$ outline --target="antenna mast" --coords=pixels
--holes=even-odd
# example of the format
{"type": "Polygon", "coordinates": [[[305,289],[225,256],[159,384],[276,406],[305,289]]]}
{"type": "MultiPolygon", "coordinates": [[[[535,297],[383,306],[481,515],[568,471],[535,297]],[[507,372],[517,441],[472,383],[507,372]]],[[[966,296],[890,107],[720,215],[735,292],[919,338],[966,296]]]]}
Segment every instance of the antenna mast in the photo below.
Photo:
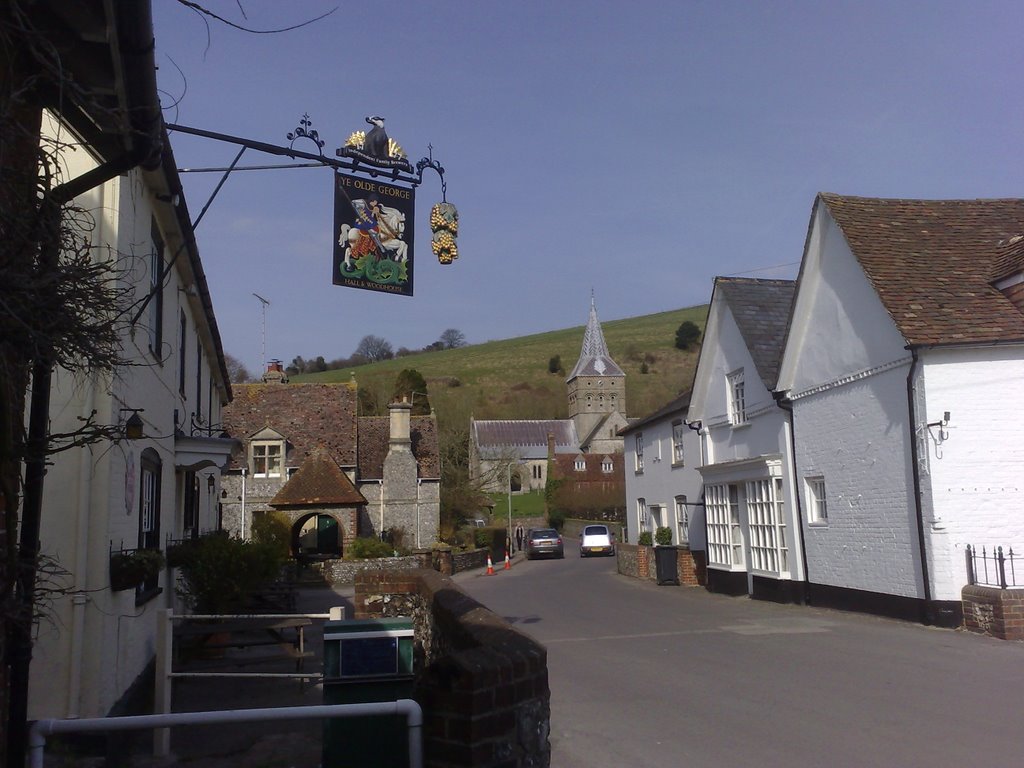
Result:
{"type": "Polygon", "coordinates": [[[261,302],[262,321],[261,342],[261,370],[266,371],[267,362],[266,353],[266,309],[270,305],[270,301],[255,293],[251,294],[261,302]]]}

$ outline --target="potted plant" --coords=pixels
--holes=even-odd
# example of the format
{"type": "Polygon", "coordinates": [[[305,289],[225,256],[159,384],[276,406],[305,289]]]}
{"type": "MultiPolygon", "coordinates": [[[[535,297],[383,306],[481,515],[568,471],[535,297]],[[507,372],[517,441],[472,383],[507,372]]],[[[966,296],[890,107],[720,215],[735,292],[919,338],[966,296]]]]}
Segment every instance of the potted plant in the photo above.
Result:
{"type": "Polygon", "coordinates": [[[653,534],[649,531],[644,531],[639,534],[637,542],[638,546],[653,546],[653,534]]]}
{"type": "Polygon", "coordinates": [[[149,580],[156,578],[165,565],[165,560],[161,551],[153,549],[137,549],[133,550],[122,550],[111,553],[109,567],[111,586],[112,590],[119,591],[135,588],[149,580]]]}

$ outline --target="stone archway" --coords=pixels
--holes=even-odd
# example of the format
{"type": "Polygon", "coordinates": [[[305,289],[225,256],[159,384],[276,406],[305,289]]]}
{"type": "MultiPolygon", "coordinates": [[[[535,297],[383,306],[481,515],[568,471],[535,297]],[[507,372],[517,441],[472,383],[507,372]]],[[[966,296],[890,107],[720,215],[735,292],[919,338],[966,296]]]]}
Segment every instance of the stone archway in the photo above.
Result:
{"type": "Polygon", "coordinates": [[[342,555],[343,531],[341,523],[332,515],[319,510],[302,515],[295,520],[291,529],[291,544],[293,552],[298,556],[340,557],[342,555]]]}

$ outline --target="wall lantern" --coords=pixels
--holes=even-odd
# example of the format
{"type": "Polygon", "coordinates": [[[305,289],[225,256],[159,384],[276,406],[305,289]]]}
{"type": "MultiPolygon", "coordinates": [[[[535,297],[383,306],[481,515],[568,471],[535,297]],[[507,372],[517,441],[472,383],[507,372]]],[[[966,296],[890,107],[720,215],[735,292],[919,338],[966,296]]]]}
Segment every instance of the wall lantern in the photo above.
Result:
{"type": "Polygon", "coordinates": [[[212,493],[214,489],[215,483],[215,478],[213,474],[207,475],[207,485],[208,493],[212,493]]]}
{"type": "Polygon", "coordinates": [[[129,440],[136,440],[144,438],[144,423],[139,415],[144,409],[123,408],[120,412],[131,411],[132,415],[124,422],[124,437],[129,440]]]}

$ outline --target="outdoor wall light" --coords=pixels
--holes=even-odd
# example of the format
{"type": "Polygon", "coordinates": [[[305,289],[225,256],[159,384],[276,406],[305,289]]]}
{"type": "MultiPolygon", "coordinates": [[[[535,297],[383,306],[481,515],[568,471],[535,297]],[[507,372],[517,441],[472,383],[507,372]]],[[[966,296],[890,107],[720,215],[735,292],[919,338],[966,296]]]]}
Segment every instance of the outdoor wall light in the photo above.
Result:
{"type": "Polygon", "coordinates": [[[208,493],[212,493],[214,489],[215,485],[215,478],[213,474],[207,475],[207,485],[208,493]]]}
{"type": "Polygon", "coordinates": [[[145,409],[122,408],[120,412],[131,411],[132,415],[124,422],[124,437],[129,440],[136,440],[144,438],[144,423],[139,414],[145,409]]]}

